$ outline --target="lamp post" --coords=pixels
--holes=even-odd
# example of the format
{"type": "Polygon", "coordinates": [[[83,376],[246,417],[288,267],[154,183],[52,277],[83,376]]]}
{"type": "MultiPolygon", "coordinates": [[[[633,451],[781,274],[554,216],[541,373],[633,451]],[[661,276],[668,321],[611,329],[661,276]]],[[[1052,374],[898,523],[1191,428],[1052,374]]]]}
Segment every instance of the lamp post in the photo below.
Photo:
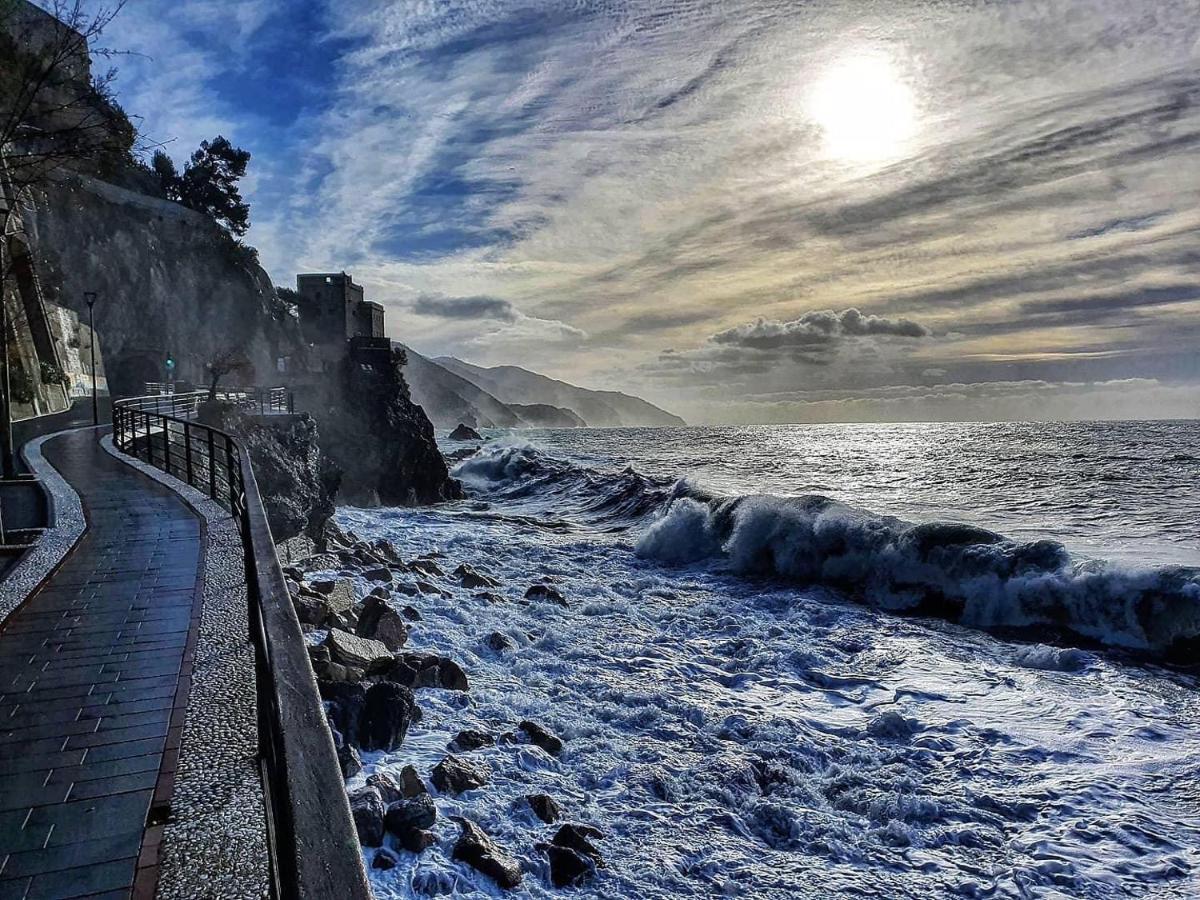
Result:
{"type": "Polygon", "coordinates": [[[91,370],[93,423],[94,427],[99,425],[95,354],[96,335],[94,325],[94,318],[93,309],[98,295],[94,292],[85,292],[84,297],[88,310],[89,323],[90,354],[91,360],[90,364],[91,370]]]}

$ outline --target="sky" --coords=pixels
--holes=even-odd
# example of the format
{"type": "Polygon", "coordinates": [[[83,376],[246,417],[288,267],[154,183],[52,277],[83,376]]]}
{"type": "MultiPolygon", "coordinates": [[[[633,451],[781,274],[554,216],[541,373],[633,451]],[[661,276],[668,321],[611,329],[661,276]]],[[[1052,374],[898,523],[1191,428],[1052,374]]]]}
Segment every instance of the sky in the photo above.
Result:
{"type": "Polygon", "coordinates": [[[119,60],[118,98],[180,163],[201,140],[221,133],[253,153],[245,192],[252,206],[250,240],[276,284],[291,285],[298,271],[349,271],[386,308],[389,334],[428,355],[451,354],[482,365],[518,364],[589,387],[632,391],[696,422],[734,422],[1197,417],[1200,406],[1200,0],[851,0],[847,2],[648,0],[129,0],[104,42],[134,53],[119,60]]]}

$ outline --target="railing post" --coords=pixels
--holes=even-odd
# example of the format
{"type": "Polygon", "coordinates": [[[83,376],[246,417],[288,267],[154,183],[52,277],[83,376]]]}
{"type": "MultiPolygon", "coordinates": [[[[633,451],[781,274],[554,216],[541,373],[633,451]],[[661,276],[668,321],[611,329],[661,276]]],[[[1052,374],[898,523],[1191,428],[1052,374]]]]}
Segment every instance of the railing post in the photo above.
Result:
{"type": "Polygon", "coordinates": [[[214,431],[210,428],[206,428],[207,438],[207,453],[209,473],[209,489],[210,499],[215,500],[217,495],[216,482],[216,465],[214,441],[214,431]]]}
{"type": "Polygon", "coordinates": [[[194,477],[192,451],[191,442],[190,423],[185,420],[183,424],[183,432],[185,448],[185,465],[187,482],[189,486],[194,486],[194,477]]]}
{"type": "Polygon", "coordinates": [[[229,507],[231,512],[237,515],[237,504],[235,498],[234,465],[232,445],[231,439],[226,435],[225,438],[225,450],[227,469],[227,476],[229,495],[229,507]]]}

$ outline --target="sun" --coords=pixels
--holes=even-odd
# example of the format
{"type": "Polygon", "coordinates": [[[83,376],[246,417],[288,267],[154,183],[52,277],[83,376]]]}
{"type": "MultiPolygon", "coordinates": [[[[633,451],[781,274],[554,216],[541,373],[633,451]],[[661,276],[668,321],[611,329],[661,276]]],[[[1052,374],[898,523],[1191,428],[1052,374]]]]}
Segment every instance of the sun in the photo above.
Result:
{"type": "Polygon", "coordinates": [[[859,163],[882,162],[902,156],[917,130],[916,106],[912,92],[887,55],[875,52],[864,52],[840,59],[820,74],[810,90],[807,103],[808,113],[821,129],[826,153],[846,161],[859,163]]]}

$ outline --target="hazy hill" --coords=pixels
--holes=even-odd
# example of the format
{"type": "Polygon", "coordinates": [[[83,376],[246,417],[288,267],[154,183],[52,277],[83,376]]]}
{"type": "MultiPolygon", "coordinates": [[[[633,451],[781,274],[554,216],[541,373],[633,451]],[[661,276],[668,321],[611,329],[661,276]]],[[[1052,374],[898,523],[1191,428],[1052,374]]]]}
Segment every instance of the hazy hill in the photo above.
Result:
{"type": "Polygon", "coordinates": [[[452,357],[438,357],[433,361],[441,367],[470,381],[489,394],[507,404],[547,404],[572,410],[592,426],[603,427],[671,425],[686,425],[683,420],[639,398],[618,392],[589,390],[514,366],[481,367],[472,365],[452,357]]]}
{"type": "Polygon", "coordinates": [[[431,421],[439,427],[450,428],[462,423],[478,428],[497,427],[535,427],[558,428],[584,427],[588,423],[572,410],[546,404],[506,404],[487,391],[408,347],[404,347],[408,357],[405,373],[414,401],[424,408],[431,421]]]}
{"type": "Polygon", "coordinates": [[[431,421],[438,427],[451,428],[462,422],[473,427],[517,427],[524,424],[522,418],[505,404],[470,381],[448,370],[406,346],[408,362],[404,370],[414,401],[424,408],[431,421]]]}
{"type": "Polygon", "coordinates": [[[557,428],[567,428],[586,427],[587,422],[572,410],[544,404],[519,404],[511,403],[507,405],[525,421],[534,427],[557,428]]]}

